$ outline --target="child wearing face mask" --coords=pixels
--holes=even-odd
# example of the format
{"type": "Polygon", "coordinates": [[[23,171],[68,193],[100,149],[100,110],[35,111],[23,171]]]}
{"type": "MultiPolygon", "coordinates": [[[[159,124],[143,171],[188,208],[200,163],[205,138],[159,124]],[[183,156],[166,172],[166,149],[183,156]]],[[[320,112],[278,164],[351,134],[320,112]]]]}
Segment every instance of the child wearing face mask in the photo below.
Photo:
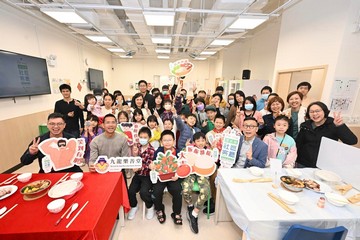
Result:
{"type": "Polygon", "coordinates": [[[168,100],[167,99],[171,100],[171,94],[170,96],[169,86],[167,85],[163,85],[162,88],[162,93],[164,97],[164,100],[168,100]]]}
{"type": "Polygon", "coordinates": [[[257,106],[257,104],[254,98],[250,96],[249,96],[245,98],[243,106],[240,108],[239,106],[237,110],[235,119],[233,123],[233,126],[235,126],[240,129],[243,124],[245,118],[248,117],[252,117],[256,119],[260,126],[264,124],[264,121],[260,112],[256,110],[257,106]]]}
{"type": "Polygon", "coordinates": [[[160,116],[163,122],[166,119],[172,119],[173,115],[172,111],[171,110],[173,106],[173,104],[171,100],[169,99],[165,100],[164,101],[163,106],[165,110],[164,111],[160,116]]]}
{"type": "Polygon", "coordinates": [[[139,169],[133,169],[134,173],[128,192],[130,204],[131,208],[128,214],[128,219],[130,220],[134,219],[138,208],[137,203],[136,193],[140,191],[140,198],[145,202],[146,208],[146,218],[149,220],[153,218],[154,214],[154,207],[150,191],[152,187],[152,183],[150,179],[150,170],[149,166],[154,158],[155,150],[149,142],[149,140],[151,137],[151,130],[146,127],[142,127],[139,131],[139,143],[133,147],[132,152],[132,156],[140,156],[142,159],[142,167],[139,169]]]}
{"type": "Polygon", "coordinates": [[[208,119],[205,109],[206,106],[205,101],[204,99],[199,97],[194,100],[194,102],[196,105],[196,112],[194,114],[196,115],[197,121],[196,127],[197,127],[201,129],[201,124],[208,119]]]}

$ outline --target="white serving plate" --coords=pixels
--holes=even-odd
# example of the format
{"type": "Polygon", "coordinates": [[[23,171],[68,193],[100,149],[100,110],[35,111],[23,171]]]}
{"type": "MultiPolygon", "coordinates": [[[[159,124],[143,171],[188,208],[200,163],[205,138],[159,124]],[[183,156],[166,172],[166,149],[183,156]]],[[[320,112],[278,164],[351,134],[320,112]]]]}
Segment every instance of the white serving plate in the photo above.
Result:
{"type": "Polygon", "coordinates": [[[260,176],[264,174],[264,169],[254,166],[253,166],[249,168],[250,173],[255,176],[260,176]]]}
{"type": "Polygon", "coordinates": [[[49,190],[48,195],[51,198],[60,198],[69,195],[74,194],[82,183],[79,181],[72,180],[68,180],[54,186],[49,190]]]}
{"type": "Polygon", "coordinates": [[[296,177],[294,178],[299,178],[302,174],[302,172],[300,170],[292,168],[286,168],[285,170],[288,175],[291,176],[296,177]]]}
{"type": "Polygon", "coordinates": [[[315,176],[322,180],[329,182],[340,182],[342,180],[340,176],[335,173],[331,171],[325,170],[317,170],[315,171],[314,172],[315,176]]]}
{"type": "Polygon", "coordinates": [[[16,185],[4,185],[6,186],[1,186],[0,189],[4,189],[9,188],[11,189],[11,192],[1,197],[0,196],[0,200],[4,199],[10,196],[16,192],[18,188],[16,185]]]}
{"type": "Polygon", "coordinates": [[[316,191],[310,188],[308,188],[305,184],[305,189],[312,191],[316,193],[325,194],[323,193],[331,192],[333,191],[331,187],[325,183],[318,180],[312,179],[310,177],[309,181],[310,180],[317,182],[320,186],[320,191],[316,191]]]}
{"type": "Polygon", "coordinates": [[[325,196],[328,201],[332,204],[336,206],[341,207],[347,205],[349,202],[344,196],[334,193],[327,192],[326,194],[325,192],[325,196]]]}

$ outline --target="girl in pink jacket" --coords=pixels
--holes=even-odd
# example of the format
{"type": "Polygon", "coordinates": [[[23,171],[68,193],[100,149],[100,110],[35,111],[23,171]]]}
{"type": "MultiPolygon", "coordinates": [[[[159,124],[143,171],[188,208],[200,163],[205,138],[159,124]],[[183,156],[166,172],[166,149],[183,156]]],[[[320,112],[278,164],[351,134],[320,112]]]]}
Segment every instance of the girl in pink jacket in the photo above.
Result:
{"type": "Polygon", "coordinates": [[[296,144],[293,138],[286,133],[287,130],[290,124],[289,122],[290,120],[287,116],[283,115],[279,115],[275,120],[274,127],[276,132],[274,133],[268,134],[264,137],[263,141],[268,145],[268,158],[266,166],[269,166],[269,159],[272,158],[281,159],[282,161],[283,167],[290,168],[294,167],[295,162],[297,157],[297,153],[296,144]]]}

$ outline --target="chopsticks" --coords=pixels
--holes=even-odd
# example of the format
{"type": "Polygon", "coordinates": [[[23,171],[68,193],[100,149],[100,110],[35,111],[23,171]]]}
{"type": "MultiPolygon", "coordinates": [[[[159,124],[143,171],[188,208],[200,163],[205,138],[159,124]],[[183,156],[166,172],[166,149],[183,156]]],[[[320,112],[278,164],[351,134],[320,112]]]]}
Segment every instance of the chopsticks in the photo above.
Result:
{"type": "Polygon", "coordinates": [[[17,204],[14,205],[14,206],[7,211],[2,215],[0,216],[0,220],[1,219],[6,215],[12,210],[19,205],[17,204]]]}
{"type": "Polygon", "coordinates": [[[284,209],[288,212],[292,214],[297,212],[294,211],[296,210],[294,210],[288,206],[279,198],[272,193],[270,193],[269,191],[268,196],[284,209]]]}
{"type": "Polygon", "coordinates": [[[7,184],[13,181],[14,179],[18,174],[16,174],[14,175],[0,183],[0,185],[7,184]]]}
{"type": "Polygon", "coordinates": [[[272,178],[261,178],[249,179],[233,178],[232,181],[238,183],[245,183],[249,182],[253,183],[257,183],[272,182],[273,181],[272,178]]]}
{"type": "Polygon", "coordinates": [[[67,173],[57,181],[54,185],[57,185],[58,184],[66,178],[69,174],[70,173],[67,173]]]}
{"type": "Polygon", "coordinates": [[[72,207],[73,205],[72,203],[69,207],[64,213],[57,221],[55,224],[55,226],[57,226],[69,211],[72,207]]]}
{"type": "Polygon", "coordinates": [[[86,206],[89,202],[88,200],[83,206],[72,219],[67,225],[66,228],[70,228],[69,227],[72,223],[77,217],[86,206]]]}

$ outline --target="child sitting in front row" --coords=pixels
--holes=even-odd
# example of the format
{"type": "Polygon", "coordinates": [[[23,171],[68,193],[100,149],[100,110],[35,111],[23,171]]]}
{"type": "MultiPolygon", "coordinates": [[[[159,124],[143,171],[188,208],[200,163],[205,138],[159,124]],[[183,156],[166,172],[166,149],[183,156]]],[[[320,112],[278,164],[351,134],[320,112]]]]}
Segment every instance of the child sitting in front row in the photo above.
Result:
{"type": "MultiPolygon", "coordinates": [[[[199,176],[195,174],[191,174],[183,180],[182,184],[183,192],[182,191],[185,202],[188,204],[187,219],[189,220],[190,228],[194,233],[198,234],[198,215],[200,210],[203,206],[209,195],[210,189],[209,177],[199,176]],[[192,190],[194,186],[195,181],[197,181],[199,188],[199,194],[197,200],[193,206],[192,199],[192,190]]],[[[205,134],[201,132],[198,132],[193,135],[194,146],[200,149],[205,149],[206,143],[205,134]]]]}
{"type": "Polygon", "coordinates": [[[271,133],[266,135],[263,140],[268,146],[268,156],[266,166],[270,165],[269,159],[272,158],[281,159],[283,167],[290,168],[294,167],[297,156],[297,151],[296,144],[293,138],[286,133],[290,125],[289,121],[292,121],[285,115],[280,115],[274,119],[275,123],[274,122],[275,133],[271,133]]]}
{"type": "Polygon", "coordinates": [[[149,220],[153,218],[154,214],[154,209],[153,202],[151,196],[150,190],[152,187],[152,183],[149,176],[150,170],[149,166],[154,158],[155,151],[149,142],[151,135],[150,129],[146,127],[142,127],[139,131],[139,143],[133,146],[132,153],[133,156],[140,156],[142,159],[142,167],[139,169],[133,169],[134,173],[128,192],[130,204],[131,208],[128,214],[128,219],[130,220],[134,219],[136,213],[138,208],[137,205],[136,193],[140,191],[140,195],[141,199],[145,202],[146,208],[146,218],[149,220]]]}

